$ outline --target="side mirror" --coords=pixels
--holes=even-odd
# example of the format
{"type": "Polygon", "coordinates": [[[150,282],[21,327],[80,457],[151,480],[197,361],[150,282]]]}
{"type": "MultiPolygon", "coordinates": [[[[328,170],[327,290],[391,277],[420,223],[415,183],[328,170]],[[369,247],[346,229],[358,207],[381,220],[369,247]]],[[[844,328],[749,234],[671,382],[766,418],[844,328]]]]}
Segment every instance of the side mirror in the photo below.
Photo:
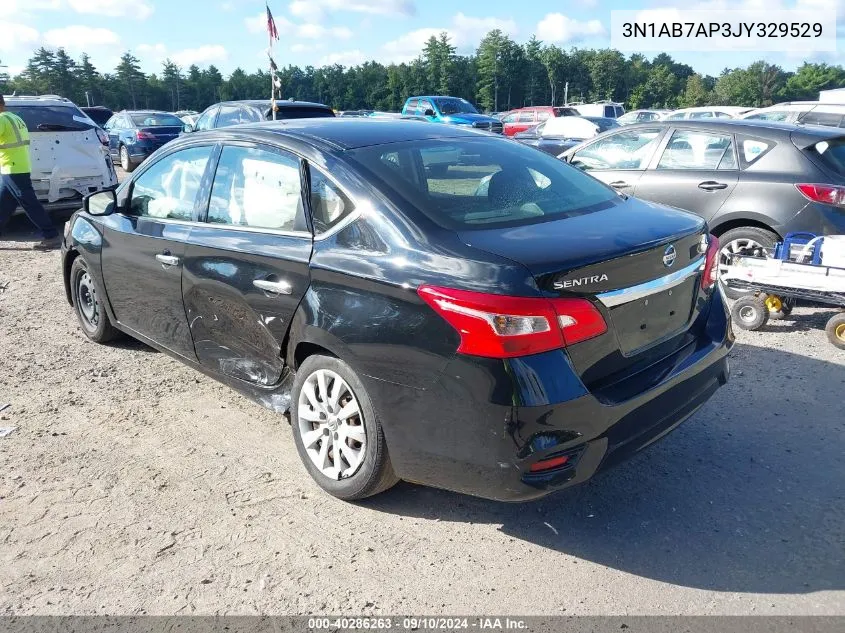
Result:
{"type": "Polygon", "coordinates": [[[117,204],[116,194],[114,190],[110,189],[89,194],[83,198],[83,208],[85,212],[93,216],[106,216],[112,214],[116,210],[117,204]]]}
{"type": "Polygon", "coordinates": [[[436,116],[436,114],[434,110],[430,108],[429,108],[424,111],[424,116],[431,117],[436,116]]]}
{"type": "Polygon", "coordinates": [[[183,133],[191,133],[195,131],[193,125],[192,125],[188,123],[184,123],[182,129],[183,133]]]}

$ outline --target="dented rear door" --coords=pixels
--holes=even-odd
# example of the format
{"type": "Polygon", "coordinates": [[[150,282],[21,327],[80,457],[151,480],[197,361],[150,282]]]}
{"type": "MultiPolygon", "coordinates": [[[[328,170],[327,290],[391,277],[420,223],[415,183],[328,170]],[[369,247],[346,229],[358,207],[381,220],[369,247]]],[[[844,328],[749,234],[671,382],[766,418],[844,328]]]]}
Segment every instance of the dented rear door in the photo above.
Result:
{"type": "Polygon", "coordinates": [[[309,285],[309,265],[312,249],[312,236],[305,219],[300,160],[291,154],[275,148],[247,143],[223,146],[215,175],[205,222],[192,229],[186,250],[182,286],[186,313],[197,357],[209,369],[238,379],[269,386],[280,379],[284,366],[282,348],[294,314],[309,285]]]}

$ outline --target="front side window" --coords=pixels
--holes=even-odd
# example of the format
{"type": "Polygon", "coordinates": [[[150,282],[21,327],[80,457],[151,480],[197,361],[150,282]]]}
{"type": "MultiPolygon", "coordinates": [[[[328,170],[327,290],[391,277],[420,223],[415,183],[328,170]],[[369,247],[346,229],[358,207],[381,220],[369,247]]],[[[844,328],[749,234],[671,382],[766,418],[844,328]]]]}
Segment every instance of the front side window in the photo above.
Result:
{"type": "Polygon", "coordinates": [[[534,123],[534,112],[530,111],[524,111],[520,113],[518,120],[519,123],[534,123]]]}
{"type": "Polygon", "coordinates": [[[698,112],[694,112],[690,113],[689,118],[692,119],[706,119],[713,118],[713,113],[709,111],[700,111],[698,112]]]}
{"type": "Polygon", "coordinates": [[[613,206],[619,198],[612,189],[549,155],[505,138],[468,138],[446,140],[430,139],[360,148],[348,153],[372,178],[388,197],[401,198],[402,204],[411,205],[440,225],[453,230],[479,229],[522,225],[583,215],[613,206]]]}
{"type": "Polygon", "coordinates": [[[503,124],[504,123],[512,123],[516,122],[519,116],[519,113],[514,113],[509,114],[502,119],[503,124]]]}
{"type": "Polygon", "coordinates": [[[539,111],[537,114],[537,120],[541,122],[549,119],[551,115],[548,111],[539,111]]]}
{"type": "Polygon", "coordinates": [[[321,172],[310,166],[310,203],[315,236],[327,231],[338,224],[354,210],[353,204],[346,195],[321,172]]]}
{"type": "Polygon", "coordinates": [[[216,115],[219,110],[219,107],[213,107],[203,113],[197,121],[195,128],[198,131],[211,129],[214,125],[214,120],[216,115]]]}
{"type": "Polygon", "coordinates": [[[440,110],[443,115],[449,115],[463,113],[477,114],[478,113],[475,107],[466,100],[454,98],[436,99],[436,102],[440,110]]]}
{"type": "Polygon", "coordinates": [[[610,135],[589,145],[575,154],[572,160],[572,164],[586,170],[639,170],[646,169],[657,147],[662,131],[658,128],[646,128],[641,130],[631,131],[626,131],[610,135]]]}
{"type": "Polygon", "coordinates": [[[679,120],[684,119],[685,115],[685,113],[677,113],[669,115],[664,119],[669,120],[679,120]]]}
{"type": "Polygon", "coordinates": [[[299,160],[291,155],[260,148],[225,146],[222,151],[214,177],[207,219],[208,223],[287,231],[306,230],[302,197],[299,160]]]}
{"type": "Polygon", "coordinates": [[[419,101],[418,99],[412,99],[410,100],[409,100],[406,106],[406,110],[409,112],[415,112],[417,108],[419,101]]]}
{"type": "Polygon", "coordinates": [[[133,216],[166,219],[191,220],[195,203],[205,169],[212,152],[212,147],[205,146],[185,149],[166,156],[148,168],[133,181],[128,212],[133,216]]]}
{"type": "Polygon", "coordinates": [[[433,105],[428,101],[419,101],[418,113],[424,115],[429,110],[434,110],[433,105]]]}
{"type": "Polygon", "coordinates": [[[774,111],[770,112],[765,112],[743,117],[748,120],[762,120],[779,122],[777,121],[786,121],[789,116],[789,111],[774,111]]]}
{"type": "Polygon", "coordinates": [[[656,169],[664,170],[668,169],[681,170],[716,170],[726,158],[723,169],[736,169],[733,153],[732,136],[714,133],[683,130],[675,130],[662,155],[656,169]]]}

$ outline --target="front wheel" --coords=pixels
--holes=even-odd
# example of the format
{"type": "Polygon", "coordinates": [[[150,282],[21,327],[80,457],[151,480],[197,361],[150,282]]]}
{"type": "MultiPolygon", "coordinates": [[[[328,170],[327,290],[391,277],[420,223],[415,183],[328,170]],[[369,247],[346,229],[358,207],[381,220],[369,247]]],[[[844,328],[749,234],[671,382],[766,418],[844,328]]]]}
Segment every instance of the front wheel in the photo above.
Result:
{"type": "Polygon", "coordinates": [[[831,318],[826,325],[826,333],[830,342],[837,348],[845,350],[845,313],[840,313],[831,318]]]}
{"type": "Polygon", "coordinates": [[[745,295],[739,298],[734,304],[731,310],[731,314],[734,321],[740,328],[753,331],[764,327],[768,321],[769,317],[769,309],[766,303],[766,295],[745,295]]]}
{"type": "Polygon", "coordinates": [[[355,372],[340,359],[322,355],[315,355],[307,358],[298,369],[292,388],[291,413],[294,440],[302,462],[316,483],[335,497],[348,501],[366,498],[386,490],[399,481],[392,469],[383,432],[368,394],[355,372]]]}
{"type": "Polygon", "coordinates": [[[104,298],[99,289],[97,283],[89,272],[87,264],[81,257],[77,257],[72,264],[70,275],[71,287],[73,294],[73,305],[83,331],[90,340],[99,343],[106,343],[118,337],[120,333],[111,323],[104,306],[104,298]]]}

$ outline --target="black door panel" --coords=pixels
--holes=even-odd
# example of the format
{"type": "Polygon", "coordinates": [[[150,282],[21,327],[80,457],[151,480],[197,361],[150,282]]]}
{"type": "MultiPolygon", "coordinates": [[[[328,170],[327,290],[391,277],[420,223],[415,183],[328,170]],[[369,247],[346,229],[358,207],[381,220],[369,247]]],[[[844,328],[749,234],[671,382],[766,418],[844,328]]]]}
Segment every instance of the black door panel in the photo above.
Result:
{"type": "Polygon", "coordinates": [[[229,227],[207,226],[197,228],[191,233],[183,269],[183,292],[188,321],[199,361],[211,369],[236,378],[267,385],[277,382],[284,366],[281,351],[292,317],[309,284],[309,263],[312,246],[310,235],[303,237],[244,231],[229,227]]]}
{"type": "Polygon", "coordinates": [[[117,214],[105,219],[104,249],[102,253],[104,276],[107,293],[118,321],[123,325],[142,334],[182,356],[194,359],[194,348],[188,328],[181,296],[181,265],[185,250],[185,242],[190,232],[190,225],[170,222],[148,217],[133,217],[117,214]],[[176,262],[162,261],[160,256],[176,258],[176,262]]]}

